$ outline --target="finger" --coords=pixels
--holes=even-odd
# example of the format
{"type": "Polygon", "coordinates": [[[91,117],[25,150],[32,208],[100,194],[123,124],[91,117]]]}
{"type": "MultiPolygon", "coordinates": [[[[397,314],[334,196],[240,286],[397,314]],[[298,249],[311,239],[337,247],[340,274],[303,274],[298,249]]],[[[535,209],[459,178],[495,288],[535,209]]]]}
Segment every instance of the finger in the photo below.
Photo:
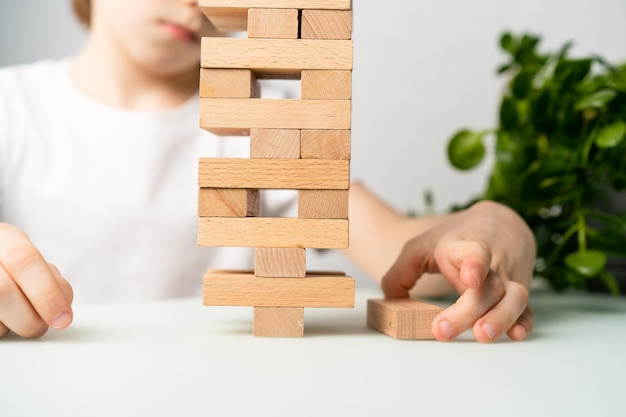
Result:
{"type": "Polygon", "coordinates": [[[10,332],[9,328],[4,325],[4,324],[0,322],[0,338],[4,337],[4,336],[10,332]]]}
{"type": "Polygon", "coordinates": [[[8,275],[15,283],[40,317],[50,326],[56,328],[65,328],[71,323],[72,313],[70,304],[53,273],[39,252],[33,245],[25,234],[13,226],[0,224],[0,232],[3,242],[10,242],[10,244],[0,247],[0,263],[8,275]]]}
{"type": "Polygon", "coordinates": [[[60,287],[70,304],[73,302],[73,290],[71,286],[67,280],[65,280],[56,266],[50,263],[48,264],[60,287]]]}
{"type": "Polygon", "coordinates": [[[381,280],[381,287],[386,298],[400,298],[409,297],[409,291],[415,284],[417,280],[425,271],[425,265],[428,259],[430,251],[426,248],[422,239],[415,238],[405,243],[401,252],[395,262],[381,280]]]}
{"type": "Polygon", "coordinates": [[[15,283],[8,274],[5,269],[0,266],[0,321],[3,325],[4,329],[0,330],[9,329],[20,336],[28,338],[33,338],[42,336],[47,331],[48,326],[36,312],[15,283]]]}
{"type": "MultiPolygon", "coordinates": [[[[474,323],[473,330],[474,337],[480,342],[490,342],[495,340],[506,332],[513,328],[520,318],[528,305],[528,290],[522,285],[515,282],[507,281],[503,283],[505,289],[505,293],[501,300],[490,310],[474,323]]],[[[526,329],[522,323],[520,328],[515,330],[514,335],[523,338],[521,332],[526,329]]],[[[527,320],[526,315],[522,320],[527,320]]]]}
{"type": "Polygon", "coordinates": [[[435,257],[439,270],[454,287],[461,293],[466,288],[479,288],[489,273],[492,257],[491,250],[483,243],[478,241],[462,240],[454,240],[443,244],[437,247],[435,257]]]}
{"type": "Polygon", "coordinates": [[[490,272],[481,287],[477,289],[469,289],[464,292],[453,305],[449,307],[439,314],[433,321],[431,330],[436,339],[442,341],[449,341],[473,326],[475,322],[487,312],[502,299],[505,294],[503,282],[492,272],[490,272]]]}
{"type": "Polygon", "coordinates": [[[534,313],[532,309],[528,306],[521,315],[516,322],[507,332],[507,334],[512,340],[519,341],[526,339],[531,333],[534,325],[534,313]]]}

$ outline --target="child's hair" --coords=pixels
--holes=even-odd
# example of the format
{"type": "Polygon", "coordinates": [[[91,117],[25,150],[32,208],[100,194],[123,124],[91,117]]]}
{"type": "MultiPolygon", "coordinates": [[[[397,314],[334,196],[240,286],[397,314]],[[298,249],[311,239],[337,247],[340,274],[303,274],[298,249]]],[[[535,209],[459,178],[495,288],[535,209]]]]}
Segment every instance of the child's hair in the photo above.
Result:
{"type": "Polygon", "coordinates": [[[72,9],[75,15],[81,24],[88,28],[90,27],[91,13],[91,0],[71,0],[72,9]]]}

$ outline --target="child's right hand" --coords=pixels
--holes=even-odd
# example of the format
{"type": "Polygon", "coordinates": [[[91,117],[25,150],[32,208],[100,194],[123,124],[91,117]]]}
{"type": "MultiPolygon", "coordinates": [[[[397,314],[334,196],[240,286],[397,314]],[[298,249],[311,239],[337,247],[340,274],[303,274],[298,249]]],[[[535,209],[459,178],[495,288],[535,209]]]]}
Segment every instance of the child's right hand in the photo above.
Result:
{"type": "Polygon", "coordinates": [[[25,233],[16,227],[6,223],[0,223],[0,338],[11,331],[23,337],[30,338],[42,337],[50,326],[59,330],[68,327],[73,319],[71,306],[73,295],[71,287],[54,265],[47,263],[25,233]]]}

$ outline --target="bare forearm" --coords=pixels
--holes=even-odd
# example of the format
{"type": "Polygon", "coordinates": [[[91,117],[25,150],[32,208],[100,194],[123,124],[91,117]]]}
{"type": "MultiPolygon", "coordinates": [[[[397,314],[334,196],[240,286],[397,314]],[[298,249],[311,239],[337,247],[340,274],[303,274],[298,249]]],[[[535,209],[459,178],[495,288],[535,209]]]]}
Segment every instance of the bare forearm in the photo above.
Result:
{"type": "MultiPolygon", "coordinates": [[[[437,216],[418,218],[410,218],[385,203],[362,185],[354,182],[351,187],[349,204],[350,210],[350,247],[344,251],[349,258],[378,283],[397,258],[406,242],[445,220],[446,216],[437,216]]],[[[451,291],[452,287],[439,275],[428,275],[420,279],[413,292],[421,296],[438,295],[451,291]]]]}

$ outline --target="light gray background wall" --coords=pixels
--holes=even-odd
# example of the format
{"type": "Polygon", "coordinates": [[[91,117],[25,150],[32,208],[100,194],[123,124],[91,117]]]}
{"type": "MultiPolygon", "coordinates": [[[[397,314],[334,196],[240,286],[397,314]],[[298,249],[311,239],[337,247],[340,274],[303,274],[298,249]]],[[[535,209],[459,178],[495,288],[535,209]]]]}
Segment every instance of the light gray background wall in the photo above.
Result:
{"type": "MultiPolygon", "coordinates": [[[[353,83],[353,177],[365,181],[373,190],[399,210],[423,209],[422,194],[425,189],[433,189],[437,209],[441,210],[456,202],[465,202],[483,188],[489,167],[488,162],[472,173],[459,173],[450,168],[444,155],[447,138],[460,127],[488,127],[494,123],[500,93],[504,80],[495,76],[495,69],[504,59],[497,46],[498,35],[505,29],[516,31],[529,30],[544,37],[543,47],[558,47],[568,40],[575,41],[574,55],[596,52],[613,61],[626,61],[626,0],[473,0],[412,1],[408,0],[353,0],[355,53],[353,83]]],[[[0,6],[0,66],[66,56],[77,50],[84,40],[84,31],[74,22],[67,0],[3,0],[0,6]]],[[[334,253],[312,261],[315,266],[342,269],[356,276],[362,275],[334,253]]]]}

